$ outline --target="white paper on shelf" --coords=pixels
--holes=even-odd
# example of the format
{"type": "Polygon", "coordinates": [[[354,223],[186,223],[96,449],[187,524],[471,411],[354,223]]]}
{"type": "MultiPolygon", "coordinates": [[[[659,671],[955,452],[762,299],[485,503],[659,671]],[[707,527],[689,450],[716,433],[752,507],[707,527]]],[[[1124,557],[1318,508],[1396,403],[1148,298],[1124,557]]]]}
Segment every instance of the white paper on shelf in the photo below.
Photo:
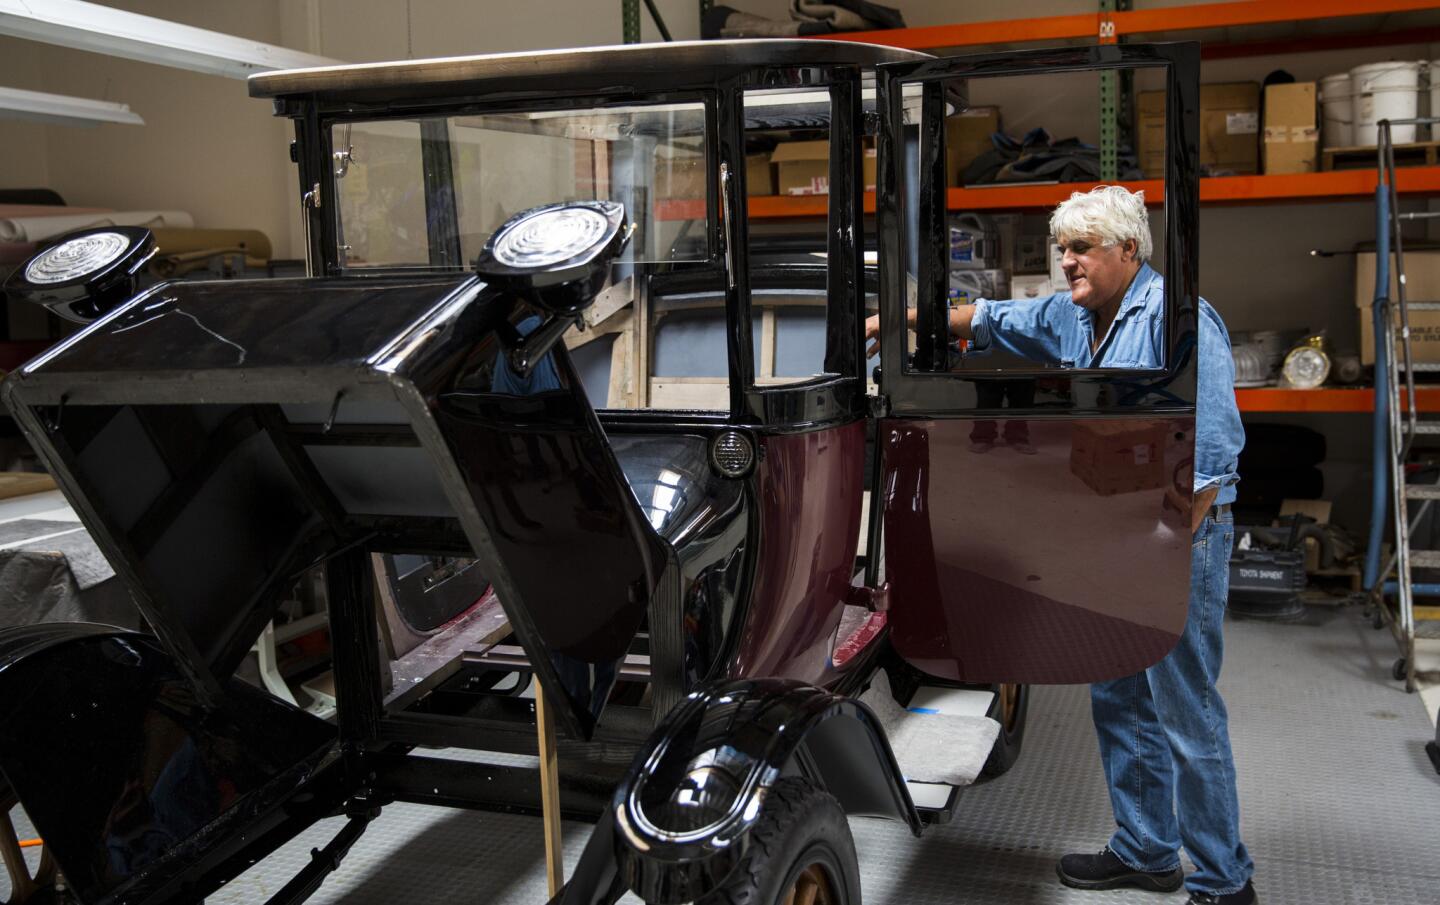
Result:
{"type": "Polygon", "coordinates": [[[41,241],[81,229],[106,226],[141,226],[149,228],[194,228],[194,221],[191,215],[182,211],[147,210],[100,213],[68,214],[55,216],[0,218],[0,242],[32,242],[41,241]]]}

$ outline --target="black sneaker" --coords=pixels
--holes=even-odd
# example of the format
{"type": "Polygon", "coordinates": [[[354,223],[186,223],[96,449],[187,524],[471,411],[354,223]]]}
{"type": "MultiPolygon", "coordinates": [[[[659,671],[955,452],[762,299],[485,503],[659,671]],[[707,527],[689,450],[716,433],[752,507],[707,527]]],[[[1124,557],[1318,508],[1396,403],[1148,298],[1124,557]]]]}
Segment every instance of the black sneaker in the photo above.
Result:
{"type": "MultiPolygon", "coordinates": [[[[1172,870],[1151,872],[1135,870],[1122,862],[1108,847],[1095,854],[1071,854],[1063,856],[1057,866],[1057,874],[1062,884],[1073,888],[1089,890],[1105,890],[1123,887],[1133,887],[1155,892],[1172,892],[1181,888],[1183,881],[1183,871],[1178,866],[1172,870]]],[[[1224,905],[1231,905],[1230,900],[1225,900],[1224,905]]]]}
{"type": "Polygon", "coordinates": [[[1251,882],[1247,881],[1243,888],[1235,892],[1223,895],[1214,895],[1196,892],[1191,893],[1186,905],[1256,905],[1259,900],[1251,882]]]}

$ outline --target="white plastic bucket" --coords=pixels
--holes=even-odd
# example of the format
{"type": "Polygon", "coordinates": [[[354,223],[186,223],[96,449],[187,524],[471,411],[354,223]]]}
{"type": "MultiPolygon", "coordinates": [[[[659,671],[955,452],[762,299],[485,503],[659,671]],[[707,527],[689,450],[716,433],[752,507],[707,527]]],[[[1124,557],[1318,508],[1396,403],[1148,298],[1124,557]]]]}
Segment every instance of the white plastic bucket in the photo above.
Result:
{"type": "MultiPolygon", "coordinates": [[[[1375,146],[1378,141],[1377,121],[1388,119],[1414,119],[1418,112],[1420,62],[1394,61],[1361,65],[1350,70],[1354,100],[1355,146],[1375,146]]],[[[1391,127],[1391,140],[1396,144],[1414,142],[1416,133],[1414,124],[1391,127]]]]}
{"type": "Polygon", "coordinates": [[[1322,137],[1323,145],[1328,148],[1352,146],[1354,140],[1353,125],[1354,113],[1350,73],[1346,72],[1323,77],[1320,81],[1320,96],[1323,125],[1322,137]]]}

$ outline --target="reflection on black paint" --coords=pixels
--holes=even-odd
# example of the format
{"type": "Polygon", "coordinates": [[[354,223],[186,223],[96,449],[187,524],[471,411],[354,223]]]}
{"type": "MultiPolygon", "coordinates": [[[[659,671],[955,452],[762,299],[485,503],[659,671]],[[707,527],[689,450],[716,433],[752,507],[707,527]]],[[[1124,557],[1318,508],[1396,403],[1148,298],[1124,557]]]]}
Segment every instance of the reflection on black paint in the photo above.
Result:
{"type": "MultiPolygon", "coordinates": [[[[441,395],[436,415],[514,587],[519,589],[525,612],[510,615],[533,622],[573,709],[597,720],[654,591],[665,560],[662,543],[645,524],[562,346],[548,353],[523,377],[511,367],[505,345],[494,340],[477,356],[482,365],[458,382],[459,389],[441,395]]],[[[529,316],[517,323],[515,332],[523,338],[541,325],[539,317],[529,316]]],[[[501,603],[514,606],[501,588],[501,603]]]]}

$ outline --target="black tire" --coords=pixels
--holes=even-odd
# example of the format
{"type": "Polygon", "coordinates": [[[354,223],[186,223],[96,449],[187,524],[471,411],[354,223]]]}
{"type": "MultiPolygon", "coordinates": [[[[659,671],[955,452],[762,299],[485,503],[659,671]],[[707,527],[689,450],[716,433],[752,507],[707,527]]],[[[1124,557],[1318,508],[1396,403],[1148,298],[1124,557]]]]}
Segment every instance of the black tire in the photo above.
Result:
{"type": "Polygon", "coordinates": [[[843,809],[835,798],[806,779],[784,777],[775,784],[765,798],[759,820],[752,830],[749,850],[720,887],[699,899],[697,905],[783,905],[790,890],[815,870],[828,882],[830,898],[820,897],[816,901],[845,905],[858,905],[861,901],[859,870],[853,840],[843,809]]]}
{"type": "Polygon", "coordinates": [[[980,774],[986,777],[996,777],[1004,774],[1011,768],[1019,757],[1025,733],[1030,686],[1021,684],[996,685],[996,696],[989,715],[1001,724],[1000,733],[980,774]],[[1012,689],[1013,697],[1007,698],[1006,688],[1012,689]]]}

